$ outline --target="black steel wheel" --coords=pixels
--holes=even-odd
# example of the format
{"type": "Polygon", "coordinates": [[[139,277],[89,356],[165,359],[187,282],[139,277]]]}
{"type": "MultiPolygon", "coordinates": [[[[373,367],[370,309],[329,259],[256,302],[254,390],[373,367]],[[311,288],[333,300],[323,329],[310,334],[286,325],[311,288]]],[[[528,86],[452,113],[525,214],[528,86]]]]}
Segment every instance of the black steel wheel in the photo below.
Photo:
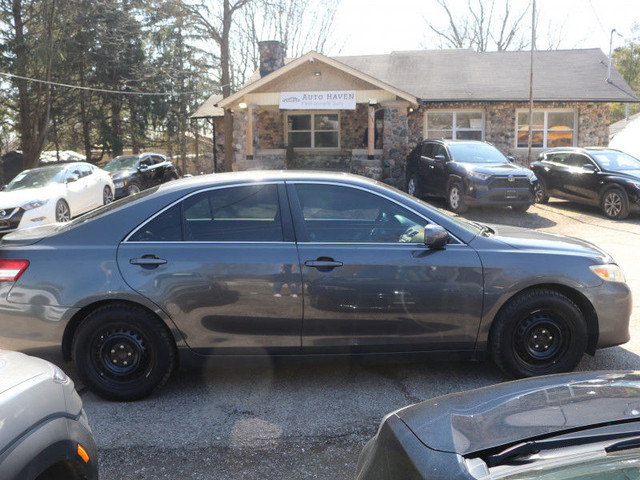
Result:
{"type": "Polygon", "coordinates": [[[103,204],[107,204],[112,202],[114,199],[113,191],[112,191],[111,187],[107,185],[107,186],[104,187],[103,192],[103,204]]]}
{"type": "Polygon", "coordinates": [[[535,289],[526,292],[514,298],[500,311],[493,324],[490,339],[491,354],[496,364],[507,373],[517,378],[571,371],[577,366],[586,349],[588,336],[586,324],[582,312],[569,298],[553,290],[535,289]]]}
{"type": "Polygon", "coordinates": [[[56,203],[55,216],[56,222],[67,222],[71,220],[71,215],[69,206],[65,200],[61,199],[56,203]]]}
{"type": "Polygon", "coordinates": [[[464,201],[464,191],[461,183],[457,181],[453,181],[449,186],[447,199],[449,208],[454,212],[459,213],[465,213],[468,209],[464,201]]]}
{"type": "Polygon", "coordinates": [[[535,198],[535,203],[545,204],[549,202],[549,197],[547,193],[546,187],[542,179],[539,178],[535,186],[534,194],[535,198]]]}
{"type": "Polygon", "coordinates": [[[606,191],[601,198],[601,208],[605,216],[611,219],[620,220],[626,218],[629,213],[629,208],[627,195],[622,189],[613,187],[606,191]]]}
{"type": "Polygon", "coordinates": [[[164,324],[151,313],[139,307],[126,304],[116,304],[102,307],[89,314],[79,327],[74,337],[72,348],[73,359],[81,379],[92,391],[105,398],[116,400],[136,400],[147,396],[166,382],[175,364],[175,346],[169,332],[164,324]]]}

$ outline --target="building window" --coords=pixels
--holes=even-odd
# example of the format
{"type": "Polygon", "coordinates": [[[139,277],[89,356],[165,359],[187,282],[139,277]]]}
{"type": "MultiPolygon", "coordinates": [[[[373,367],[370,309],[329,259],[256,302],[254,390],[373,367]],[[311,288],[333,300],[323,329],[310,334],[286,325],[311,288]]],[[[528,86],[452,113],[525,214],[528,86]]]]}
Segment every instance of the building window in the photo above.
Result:
{"type": "Polygon", "coordinates": [[[426,118],[426,138],[439,139],[455,139],[478,140],[483,140],[484,134],[484,125],[483,112],[479,111],[432,111],[427,113],[426,118]]]}
{"type": "Polygon", "coordinates": [[[295,148],[315,148],[319,149],[339,147],[339,117],[338,113],[309,113],[307,114],[291,114],[287,115],[287,125],[288,145],[295,148]]]}
{"type": "MultiPolygon", "coordinates": [[[[575,111],[533,111],[533,119],[531,127],[533,148],[548,148],[564,146],[575,146],[575,111]]],[[[517,148],[528,148],[529,120],[529,111],[517,111],[517,148]]]]}

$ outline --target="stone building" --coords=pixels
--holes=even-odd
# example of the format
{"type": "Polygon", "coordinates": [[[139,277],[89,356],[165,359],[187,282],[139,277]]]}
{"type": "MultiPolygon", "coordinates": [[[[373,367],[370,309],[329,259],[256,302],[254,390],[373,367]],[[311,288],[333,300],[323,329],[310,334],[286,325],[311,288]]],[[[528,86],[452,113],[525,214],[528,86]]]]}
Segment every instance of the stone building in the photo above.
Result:
{"type": "MultiPolygon", "coordinates": [[[[525,162],[528,150],[530,52],[502,52],[480,53],[468,50],[442,50],[395,52],[390,54],[331,58],[312,51],[296,59],[284,59],[284,45],[277,42],[260,42],[261,67],[242,89],[224,100],[214,96],[208,101],[212,108],[232,110],[234,120],[233,143],[235,170],[296,168],[347,171],[372,177],[400,187],[404,187],[404,166],[408,152],[419,141],[425,138],[477,139],[491,142],[504,153],[525,162]]],[[[533,154],[555,146],[607,145],[610,102],[637,102],[638,98],[616,70],[607,80],[607,58],[599,49],[535,51],[533,83],[534,111],[532,126],[533,154]]],[[[200,108],[200,116],[206,116],[208,109],[200,108]]]]}

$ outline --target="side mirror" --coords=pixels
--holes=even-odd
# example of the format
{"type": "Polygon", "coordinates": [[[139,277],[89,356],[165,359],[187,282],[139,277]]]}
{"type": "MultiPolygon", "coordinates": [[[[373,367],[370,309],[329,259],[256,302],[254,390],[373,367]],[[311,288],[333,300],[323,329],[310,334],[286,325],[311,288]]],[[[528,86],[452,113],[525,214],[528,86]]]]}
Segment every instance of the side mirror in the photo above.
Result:
{"type": "Polygon", "coordinates": [[[509,162],[514,163],[515,163],[516,159],[512,156],[510,155],[506,157],[509,162]]]}
{"type": "Polygon", "coordinates": [[[138,166],[138,170],[141,172],[148,170],[149,166],[145,164],[142,164],[138,166]]]}
{"type": "Polygon", "coordinates": [[[435,155],[434,159],[438,161],[446,162],[446,157],[444,155],[440,154],[436,155],[435,155]]]}
{"type": "Polygon", "coordinates": [[[450,237],[448,232],[442,227],[438,225],[426,225],[424,231],[424,244],[430,249],[435,250],[444,249],[448,242],[450,237]]]}
{"type": "Polygon", "coordinates": [[[594,173],[597,169],[595,165],[591,163],[586,163],[588,164],[584,164],[582,168],[587,171],[594,173]]]}
{"type": "Polygon", "coordinates": [[[75,174],[71,174],[73,175],[68,176],[66,180],[66,183],[72,183],[78,181],[79,177],[79,176],[75,174]]]}

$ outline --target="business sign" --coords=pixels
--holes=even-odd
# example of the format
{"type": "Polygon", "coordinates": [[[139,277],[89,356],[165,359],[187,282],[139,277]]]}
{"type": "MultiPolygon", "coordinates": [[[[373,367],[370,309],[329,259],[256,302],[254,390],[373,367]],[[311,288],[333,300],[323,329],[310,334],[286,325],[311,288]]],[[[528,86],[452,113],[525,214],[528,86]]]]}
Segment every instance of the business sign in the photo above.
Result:
{"type": "Polygon", "coordinates": [[[279,105],[280,109],[291,110],[355,110],[356,106],[356,91],[316,91],[314,92],[281,92],[279,105]]]}

